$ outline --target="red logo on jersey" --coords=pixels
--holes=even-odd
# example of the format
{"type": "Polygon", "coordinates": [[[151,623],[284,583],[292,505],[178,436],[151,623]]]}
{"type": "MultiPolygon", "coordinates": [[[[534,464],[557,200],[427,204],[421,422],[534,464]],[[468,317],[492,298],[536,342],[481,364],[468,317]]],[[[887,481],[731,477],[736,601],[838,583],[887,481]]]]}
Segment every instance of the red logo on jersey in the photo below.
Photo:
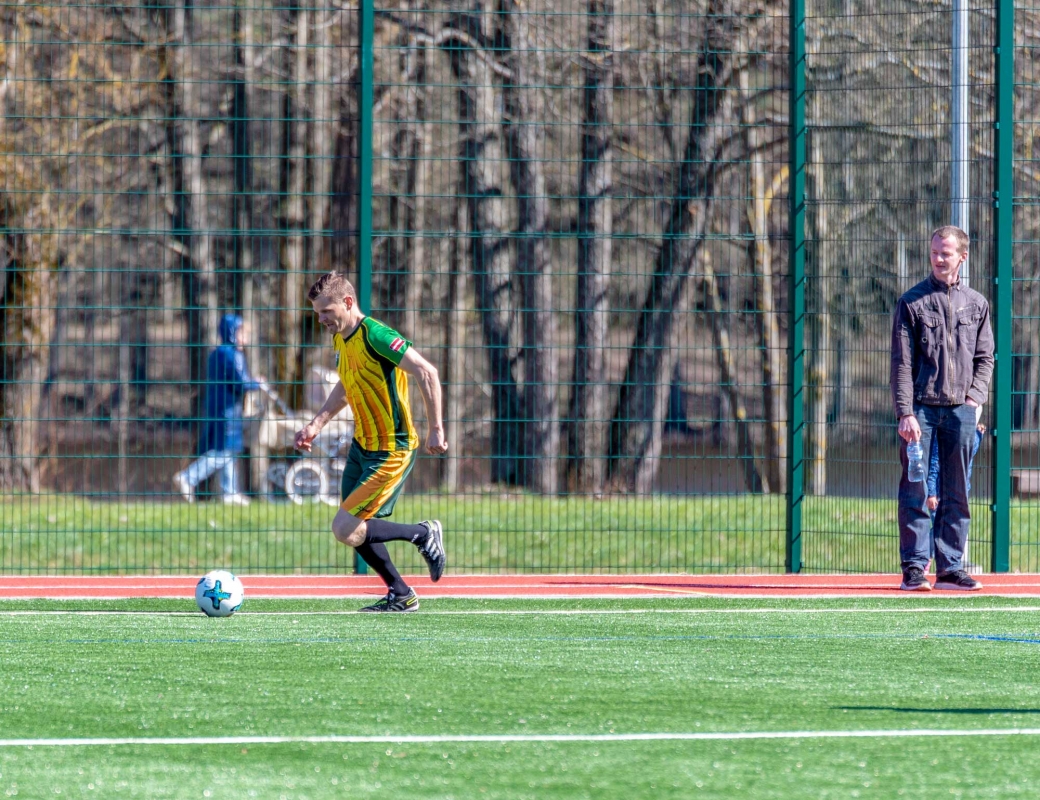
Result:
{"type": "Polygon", "coordinates": [[[390,345],[390,349],[395,352],[400,352],[405,344],[405,339],[398,337],[392,341],[390,345]]]}

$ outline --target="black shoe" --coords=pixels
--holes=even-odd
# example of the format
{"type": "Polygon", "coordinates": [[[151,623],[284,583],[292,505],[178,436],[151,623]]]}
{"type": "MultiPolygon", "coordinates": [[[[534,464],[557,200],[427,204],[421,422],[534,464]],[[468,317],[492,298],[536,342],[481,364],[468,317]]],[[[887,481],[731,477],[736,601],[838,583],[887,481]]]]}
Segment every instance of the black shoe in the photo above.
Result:
{"type": "Polygon", "coordinates": [[[936,577],[935,588],[945,590],[974,591],[982,589],[982,584],[974,579],[965,570],[959,570],[936,577]]]}
{"type": "Polygon", "coordinates": [[[359,609],[359,612],[413,612],[419,610],[419,599],[413,590],[409,589],[408,594],[400,597],[391,590],[387,594],[382,600],[369,606],[359,609]]]}
{"type": "Polygon", "coordinates": [[[914,566],[908,568],[903,571],[903,580],[900,589],[906,591],[929,591],[933,588],[926,578],[924,571],[918,567],[914,566]]]}
{"type": "Polygon", "coordinates": [[[442,575],[446,564],[446,554],[443,546],[442,527],[440,522],[436,520],[432,520],[419,523],[427,528],[429,532],[425,540],[417,545],[420,553],[428,565],[431,581],[437,582],[442,575]]]}

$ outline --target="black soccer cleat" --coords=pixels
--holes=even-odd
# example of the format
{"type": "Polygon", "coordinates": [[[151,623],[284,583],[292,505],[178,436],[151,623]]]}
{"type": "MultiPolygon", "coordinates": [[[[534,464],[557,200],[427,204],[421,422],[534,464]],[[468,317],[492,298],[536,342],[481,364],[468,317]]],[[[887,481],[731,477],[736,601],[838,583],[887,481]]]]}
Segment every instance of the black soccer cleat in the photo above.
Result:
{"type": "Polygon", "coordinates": [[[419,599],[414,590],[410,589],[407,595],[399,596],[391,589],[383,599],[371,605],[361,608],[358,612],[373,612],[380,613],[384,612],[397,613],[418,611],[420,606],[419,599]]]}
{"type": "Polygon", "coordinates": [[[425,540],[417,544],[420,553],[428,565],[431,581],[436,583],[443,574],[446,563],[446,556],[443,544],[443,535],[441,523],[436,520],[429,520],[418,523],[426,527],[429,532],[425,540]]]}

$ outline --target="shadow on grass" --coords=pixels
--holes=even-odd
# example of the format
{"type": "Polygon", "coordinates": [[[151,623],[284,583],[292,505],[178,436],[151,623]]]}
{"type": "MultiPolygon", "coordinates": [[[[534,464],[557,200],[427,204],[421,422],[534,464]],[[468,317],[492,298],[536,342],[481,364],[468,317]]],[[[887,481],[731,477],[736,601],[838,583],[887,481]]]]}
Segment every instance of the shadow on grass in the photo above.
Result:
{"type": "Polygon", "coordinates": [[[928,708],[906,707],[860,706],[838,706],[833,709],[847,711],[889,711],[901,713],[963,714],[968,715],[1003,714],[1040,714],[1040,709],[1034,708],[1017,709],[1013,708],[928,708]]]}

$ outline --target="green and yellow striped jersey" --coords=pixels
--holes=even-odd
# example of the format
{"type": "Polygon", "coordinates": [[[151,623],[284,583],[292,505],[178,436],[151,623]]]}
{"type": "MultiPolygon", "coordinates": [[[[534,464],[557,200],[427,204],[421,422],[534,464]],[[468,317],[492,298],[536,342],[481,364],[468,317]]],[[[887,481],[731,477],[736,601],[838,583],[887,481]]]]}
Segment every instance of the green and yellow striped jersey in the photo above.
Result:
{"type": "Polygon", "coordinates": [[[355,330],[344,338],[339,332],[332,337],[337,359],[337,371],[342,382],[355,420],[354,440],[363,448],[370,451],[387,451],[392,452],[416,449],[420,442],[410,414],[407,373],[397,367],[411,343],[391,328],[370,317],[365,317],[355,330]]]}

